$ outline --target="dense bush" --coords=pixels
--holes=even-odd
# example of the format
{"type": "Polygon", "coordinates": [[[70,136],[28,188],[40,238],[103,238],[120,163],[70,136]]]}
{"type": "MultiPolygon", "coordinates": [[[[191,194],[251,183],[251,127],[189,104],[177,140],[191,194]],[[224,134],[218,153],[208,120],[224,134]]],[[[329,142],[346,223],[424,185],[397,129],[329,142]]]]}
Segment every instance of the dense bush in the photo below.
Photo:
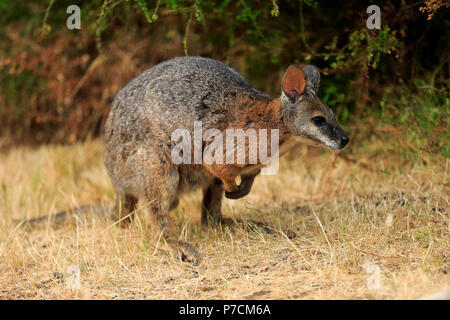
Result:
{"type": "Polygon", "coordinates": [[[449,12],[447,1],[432,0],[423,2],[395,1],[377,3],[381,9],[381,30],[370,30],[366,28],[367,8],[374,1],[254,0],[155,0],[113,0],[73,1],[35,0],[31,1],[0,1],[0,99],[1,133],[10,136],[18,142],[71,142],[100,134],[110,104],[117,91],[131,79],[146,68],[171,57],[184,54],[208,56],[226,62],[243,74],[258,88],[275,96],[279,94],[279,84],[283,70],[292,63],[311,63],[317,65],[324,74],[320,94],[336,111],[344,124],[355,128],[362,118],[376,116],[380,119],[395,121],[396,114],[409,114],[398,123],[419,126],[417,133],[425,134],[428,126],[448,126],[449,21],[444,15],[449,12]],[[440,94],[439,98],[423,98],[431,101],[418,114],[405,95],[417,94],[418,82],[433,88],[427,95],[440,94]],[[81,7],[81,30],[70,31],[66,27],[66,7],[75,3],[81,7]],[[423,114],[430,114],[438,107],[439,121],[429,119],[423,114]],[[395,110],[387,117],[386,105],[393,105],[395,110]],[[395,90],[399,85],[403,88],[401,94],[395,90]],[[439,107],[432,104],[448,101],[439,107]]]}

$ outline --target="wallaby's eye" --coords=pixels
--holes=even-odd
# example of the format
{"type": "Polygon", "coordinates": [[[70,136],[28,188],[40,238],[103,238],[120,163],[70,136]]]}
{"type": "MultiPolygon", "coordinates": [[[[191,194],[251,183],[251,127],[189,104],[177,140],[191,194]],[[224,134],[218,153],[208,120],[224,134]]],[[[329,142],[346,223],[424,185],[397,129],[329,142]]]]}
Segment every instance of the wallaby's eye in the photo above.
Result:
{"type": "Polygon", "coordinates": [[[312,121],[315,126],[323,126],[326,122],[325,118],[321,116],[317,116],[313,118],[312,117],[312,121]]]}

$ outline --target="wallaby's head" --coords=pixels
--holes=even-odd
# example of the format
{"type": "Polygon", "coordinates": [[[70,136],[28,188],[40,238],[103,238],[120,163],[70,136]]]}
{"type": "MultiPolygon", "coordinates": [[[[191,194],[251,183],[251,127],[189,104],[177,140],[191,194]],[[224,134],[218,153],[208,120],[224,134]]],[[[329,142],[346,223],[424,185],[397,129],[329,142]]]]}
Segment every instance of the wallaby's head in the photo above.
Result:
{"type": "Polygon", "coordinates": [[[317,97],[316,92],[318,88],[320,79],[320,75],[318,70],[315,66],[307,65],[302,68],[292,65],[287,70],[282,81],[281,110],[291,132],[295,135],[326,145],[331,148],[337,150],[344,148],[349,141],[349,138],[337,122],[333,112],[322,100],[317,97]]]}

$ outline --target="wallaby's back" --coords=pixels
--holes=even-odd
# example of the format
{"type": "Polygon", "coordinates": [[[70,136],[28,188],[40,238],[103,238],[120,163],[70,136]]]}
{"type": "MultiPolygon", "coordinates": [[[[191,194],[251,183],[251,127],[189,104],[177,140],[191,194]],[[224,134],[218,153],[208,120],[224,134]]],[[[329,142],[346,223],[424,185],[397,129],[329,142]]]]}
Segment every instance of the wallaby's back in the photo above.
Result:
{"type": "MultiPolygon", "coordinates": [[[[209,58],[188,56],[174,58],[157,65],[145,71],[133,80],[117,94],[112,106],[110,120],[118,124],[124,124],[125,119],[133,123],[138,116],[150,121],[154,124],[158,123],[164,131],[169,130],[169,136],[172,131],[180,127],[191,128],[194,121],[203,121],[206,126],[210,123],[220,122],[227,114],[230,107],[234,107],[237,101],[252,98],[253,100],[270,99],[267,95],[259,91],[252,86],[240,75],[234,70],[220,62],[209,58]]],[[[131,126],[128,130],[135,130],[131,126]]]]}

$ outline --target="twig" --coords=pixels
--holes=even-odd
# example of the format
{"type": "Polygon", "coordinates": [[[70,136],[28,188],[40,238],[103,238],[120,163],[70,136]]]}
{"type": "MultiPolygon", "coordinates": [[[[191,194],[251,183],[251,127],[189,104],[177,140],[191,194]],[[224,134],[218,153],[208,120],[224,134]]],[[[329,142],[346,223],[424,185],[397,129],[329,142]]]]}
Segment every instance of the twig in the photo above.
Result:
{"type": "Polygon", "coordinates": [[[316,214],[313,208],[311,207],[310,207],[323,233],[330,250],[331,257],[330,259],[330,263],[332,263],[334,258],[333,250],[327,236],[322,224],[319,218],[316,214]]]}
{"type": "MultiPolygon", "coordinates": [[[[137,209],[135,210],[134,210],[127,215],[118,220],[111,224],[107,227],[91,237],[90,237],[86,243],[92,242],[93,241],[97,238],[105,233],[105,232],[121,222],[131,216],[136,213],[137,209]]],[[[142,207],[145,208],[155,201],[156,200],[152,200],[145,204],[146,205],[142,207]]]]}
{"type": "Polygon", "coordinates": [[[163,237],[164,231],[165,230],[161,230],[160,235],[159,233],[158,239],[155,246],[153,253],[152,252],[151,256],[154,256],[156,253],[159,247],[160,242],[162,237],[163,237]]]}
{"type": "Polygon", "coordinates": [[[78,92],[82,87],[90,75],[97,66],[101,64],[104,57],[102,55],[98,55],[93,61],[90,65],[87,70],[77,84],[68,98],[65,99],[65,103],[66,105],[70,105],[78,92]]]}
{"type": "Polygon", "coordinates": [[[444,185],[445,183],[447,178],[448,166],[448,157],[446,160],[446,165],[444,174],[443,183],[444,185]]]}
{"type": "Polygon", "coordinates": [[[334,56],[338,54],[332,53],[326,53],[328,54],[320,53],[316,52],[315,50],[311,48],[307,42],[305,35],[304,21],[303,8],[303,0],[300,0],[299,6],[300,24],[300,28],[301,28],[300,32],[302,41],[307,50],[313,55],[318,56],[334,56]]]}
{"type": "Polygon", "coordinates": [[[43,38],[46,32],[46,27],[49,13],[55,1],[56,0],[50,0],[47,8],[45,12],[45,14],[42,25],[41,30],[41,32],[40,37],[43,38]]]}
{"type": "Polygon", "coordinates": [[[188,55],[188,53],[187,40],[190,27],[193,18],[194,12],[196,10],[196,6],[195,2],[193,6],[192,6],[190,11],[191,11],[187,22],[184,36],[183,41],[184,53],[187,57],[188,55]]]}
{"type": "Polygon", "coordinates": [[[259,37],[262,37],[260,38],[264,39],[264,36],[256,22],[255,18],[254,17],[251,13],[250,9],[247,5],[244,0],[241,0],[239,1],[242,5],[247,11],[249,13],[250,19],[252,22],[259,37]]]}
{"type": "MultiPolygon", "coordinates": [[[[109,229],[116,225],[125,219],[133,215],[137,210],[138,209],[134,210],[127,215],[123,217],[117,221],[110,225],[101,232],[102,233],[103,233],[109,229]]],[[[144,208],[151,204],[152,203],[156,201],[157,200],[152,200],[145,204],[144,208]]]]}
{"type": "Polygon", "coordinates": [[[298,248],[284,232],[274,229],[273,230],[278,232],[281,233],[290,244],[300,257],[303,258],[304,262],[305,262],[312,268],[313,266],[308,261],[302,254],[300,250],[298,248]]]}
{"type": "Polygon", "coordinates": [[[351,242],[348,243],[356,250],[361,252],[365,254],[371,255],[382,258],[399,258],[408,259],[408,257],[400,256],[386,256],[370,252],[363,250],[357,247],[351,242]]]}

